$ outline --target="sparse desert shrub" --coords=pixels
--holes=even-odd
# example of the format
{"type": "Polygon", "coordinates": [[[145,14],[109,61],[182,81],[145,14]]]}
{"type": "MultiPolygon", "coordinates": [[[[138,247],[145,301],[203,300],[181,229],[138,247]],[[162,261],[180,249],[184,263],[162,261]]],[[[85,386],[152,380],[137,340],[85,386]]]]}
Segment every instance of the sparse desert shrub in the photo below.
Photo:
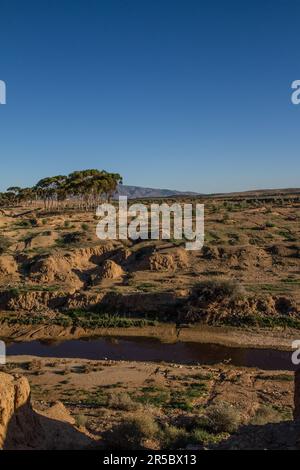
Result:
{"type": "Polygon", "coordinates": [[[272,228],[276,226],[275,223],[271,222],[272,221],[267,221],[265,225],[266,225],[267,228],[272,228]]]}
{"type": "Polygon", "coordinates": [[[30,363],[29,361],[27,365],[27,370],[30,371],[38,371],[42,369],[43,365],[41,360],[37,359],[33,359],[30,363]]]}
{"type": "Polygon", "coordinates": [[[238,245],[240,241],[240,236],[238,234],[234,233],[229,233],[228,235],[229,239],[228,241],[230,245],[238,245]]]}
{"type": "Polygon", "coordinates": [[[0,255],[5,253],[9,248],[11,246],[11,242],[8,238],[3,235],[0,235],[0,255]]]}
{"type": "Polygon", "coordinates": [[[16,224],[20,227],[28,228],[31,227],[30,221],[28,220],[23,220],[17,223],[19,224],[16,224]]]}
{"type": "Polygon", "coordinates": [[[126,449],[137,450],[143,448],[145,440],[149,439],[153,439],[159,435],[159,427],[152,416],[150,415],[138,413],[130,415],[119,424],[113,428],[108,437],[109,443],[114,447],[118,449],[126,449]]]}
{"type": "Polygon", "coordinates": [[[82,230],[87,231],[89,230],[89,225],[85,223],[84,222],[81,226],[82,230]]]}
{"type": "Polygon", "coordinates": [[[227,212],[225,212],[221,221],[223,223],[225,223],[229,221],[229,213],[227,212]]]}
{"type": "Polygon", "coordinates": [[[262,374],[258,374],[255,379],[262,380],[281,381],[294,382],[294,375],[292,374],[278,374],[274,375],[262,374]]]}
{"type": "Polygon", "coordinates": [[[142,395],[137,397],[137,400],[144,405],[153,406],[158,408],[159,407],[163,407],[168,405],[170,401],[170,392],[168,389],[160,387],[152,386],[146,386],[141,389],[142,393],[142,395]]]}
{"type": "Polygon", "coordinates": [[[166,425],[161,429],[159,437],[160,445],[161,449],[176,449],[184,447],[189,441],[189,434],[185,428],[178,427],[171,425],[166,425]]]}
{"type": "Polygon", "coordinates": [[[11,288],[7,291],[12,298],[17,298],[21,293],[21,289],[17,287],[13,287],[11,288]]]}
{"type": "Polygon", "coordinates": [[[274,423],[282,421],[282,418],[277,410],[275,410],[270,406],[261,405],[257,410],[255,416],[251,419],[251,424],[256,425],[264,425],[270,423],[274,423]]]}
{"type": "Polygon", "coordinates": [[[220,312],[225,311],[230,311],[235,310],[241,306],[236,304],[241,301],[247,302],[246,294],[242,286],[237,282],[230,280],[212,280],[203,281],[195,285],[189,297],[188,301],[179,314],[178,321],[191,323],[198,322],[203,320],[216,321],[220,312]],[[215,317],[207,315],[211,308],[215,315],[215,317]]]}
{"type": "Polygon", "coordinates": [[[61,243],[64,245],[74,244],[75,245],[81,243],[83,237],[81,232],[72,232],[64,234],[60,240],[60,244],[61,243]]]}
{"type": "Polygon", "coordinates": [[[108,407],[115,409],[117,409],[127,411],[135,411],[140,407],[138,403],[134,402],[131,398],[127,393],[111,393],[108,398],[108,407]]]}
{"type": "Polygon", "coordinates": [[[281,314],[283,314],[296,313],[297,309],[296,305],[294,300],[286,297],[281,296],[275,300],[275,307],[277,311],[281,314]]]}
{"type": "Polygon", "coordinates": [[[29,220],[29,222],[31,226],[32,227],[36,227],[38,226],[38,222],[37,218],[33,218],[29,220]]]}
{"type": "Polygon", "coordinates": [[[142,318],[129,317],[116,315],[99,311],[99,314],[96,310],[92,312],[79,309],[75,309],[67,312],[66,313],[71,320],[73,324],[77,326],[88,327],[122,328],[135,327],[154,326],[158,323],[154,320],[142,318]]]}
{"type": "Polygon", "coordinates": [[[32,227],[36,227],[38,224],[38,220],[35,218],[31,218],[33,219],[26,219],[19,222],[18,225],[20,227],[28,228],[32,227]]]}
{"type": "Polygon", "coordinates": [[[217,259],[219,258],[219,251],[217,247],[213,246],[204,245],[204,246],[202,250],[202,254],[203,258],[208,260],[217,259]]]}
{"type": "Polygon", "coordinates": [[[211,380],[213,378],[213,374],[210,372],[205,372],[207,373],[199,372],[201,373],[197,373],[190,376],[190,379],[199,380],[201,381],[206,380],[211,380]]]}
{"type": "Polygon", "coordinates": [[[47,230],[43,232],[42,235],[43,236],[51,236],[52,235],[52,231],[51,230],[47,230]]]}
{"type": "Polygon", "coordinates": [[[205,429],[200,427],[199,428],[195,428],[191,434],[190,439],[190,441],[194,442],[196,444],[208,445],[211,444],[216,444],[218,443],[227,437],[227,433],[222,433],[216,434],[209,432],[205,429]]]}
{"type": "Polygon", "coordinates": [[[236,432],[240,424],[241,420],[240,415],[236,409],[227,403],[219,403],[209,407],[206,412],[207,426],[208,430],[216,434],[223,433],[232,433],[236,432]]]}
{"type": "Polygon", "coordinates": [[[197,284],[196,285],[193,290],[193,295],[197,296],[206,302],[211,301],[218,301],[226,299],[233,300],[244,297],[245,293],[241,285],[235,281],[229,280],[207,280],[209,281],[204,281],[197,284]]]}
{"type": "Polygon", "coordinates": [[[36,234],[32,233],[28,233],[23,237],[20,239],[26,244],[30,244],[32,240],[36,237],[36,234]]]}
{"type": "Polygon", "coordinates": [[[82,414],[80,414],[75,416],[75,423],[77,427],[86,427],[88,421],[88,417],[82,414]]]}

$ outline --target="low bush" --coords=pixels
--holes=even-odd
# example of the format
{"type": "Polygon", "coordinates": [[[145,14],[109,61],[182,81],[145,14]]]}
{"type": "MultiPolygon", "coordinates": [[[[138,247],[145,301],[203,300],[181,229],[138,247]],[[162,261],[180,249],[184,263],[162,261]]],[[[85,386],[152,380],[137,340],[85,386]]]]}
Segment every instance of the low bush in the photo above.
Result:
{"type": "Polygon", "coordinates": [[[125,449],[136,450],[144,448],[144,444],[145,440],[154,439],[159,435],[159,427],[153,417],[150,415],[138,413],[130,415],[119,424],[113,428],[107,437],[110,445],[118,449],[125,449]]]}
{"type": "Polygon", "coordinates": [[[270,423],[277,423],[282,421],[282,417],[278,410],[277,410],[270,406],[265,405],[261,405],[257,410],[255,416],[251,419],[251,424],[256,425],[264,425],[270,423]]]}
{"type": "Polygon", "coordinates": [[[266,225],[267,228],[274,228],[276,226],[275,223],[271,222],[272,221],[267,221],[265,225],[266,225]]]}
{"type": "Polygon", "coordinates": [[[160,445],[161,449],[169,450],[170,449],[176,449],[184,447],[188,444],[189,440],[189,434],[185,428],[178,427],[171,425],[165,425],[161,430],[159,436],[160,445]]]}
{"type": "Polygon", "coordinates": [[[80,232],[71,232],[63,235],[59,241],[58,244],[65,245],[77,245],[81,243],[83,239],[83,234],[80,232]]]}
{"type": "Polygon", "coordinates": [[[11,242],[9,238],[5,237],[4,235],[0,235],[0,255],[5,253],[9,248],[11,246],[11,242]]]}
{"type": "Polygon", "coordinates": [[[244,297],[245,293],[242,287],[238,282],[231,280],[208,280],[196,284],[193,291],[193,294],[199,297],[204,301],[220,300],[221,301],[225,299],[234,300],[244,297]]]}
{"type": "Polygon", "coordinates": [[[17,225],[20,227],[27,228],[33,227],[37,227],[38,225],[38,220],[35,218],[31,218],[33,219],[26,219],[19,222],[18,223],[17,225]]]}
{"type": "Polygon", "coordinates": [[[237,431],[241,421],[240,415],[236,409],[229,404],[225,403],[219,403],[209,407],[206,412],[207,426],[208,430],[216,434],[223,433],[229,433],[231,434],[237,431]]]}
{"type": "Polygon", "coordinates": [[[209,432],[205,429],[200,427],[199,428],[195,428],[191,434],[190,440],[196,444],[200,444],[205,446],[208,445],[213,444],[217,444],[228,436],[228,434],[224,433],[216,434],[209,432]]]}
{"type": "Polygon", "coordinates": [[[88,417],[82,414],[80,414],[75,416],[75,423],[77,427],[86,427],[88,421],[88,417]]]}
{"type": "Polygon", "coordinates": [[[128,394],[123,392],[124,393],[111,393],[108,398],[108,407],[110,408],[117,409],[125,411],[135,411],[140,407],[138,403],[134,402],[128,394]]]}

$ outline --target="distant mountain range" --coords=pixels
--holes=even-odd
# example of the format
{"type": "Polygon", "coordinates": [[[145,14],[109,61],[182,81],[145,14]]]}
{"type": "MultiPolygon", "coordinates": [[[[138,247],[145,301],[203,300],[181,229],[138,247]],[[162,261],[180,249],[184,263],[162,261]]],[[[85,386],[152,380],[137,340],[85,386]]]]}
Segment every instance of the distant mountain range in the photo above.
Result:
{"type": "Polygon", "coordinates": [[[166,189],[149,188],[136,186],[124,185],[119,185],[117,193],[115,195],[115,199],[119,195],[128,197],[128,199],[157,198],[162,198],[186,196],[202,196],[214,198],[227,197],[251,197],[276,196],[291,194],[300,194],[300,188],[269,189],[251,190],[238,192],[218,193],[205,194],[187,191],[181,191],[166,189]]]}
{"type": "Polygon", "coordinates": [[[115,196],[117,197],[118,195],[122,196],[126,196],[130,199],[151,198],[162,198],[176,196],[182,196],[186,195],[191,196],[197,196],[198,193],[186,191],[186,192],[179,191],[166,189],[162,189],[148,188],[136,186],[122,185],[118,185],[118,191],[115,196]]]}

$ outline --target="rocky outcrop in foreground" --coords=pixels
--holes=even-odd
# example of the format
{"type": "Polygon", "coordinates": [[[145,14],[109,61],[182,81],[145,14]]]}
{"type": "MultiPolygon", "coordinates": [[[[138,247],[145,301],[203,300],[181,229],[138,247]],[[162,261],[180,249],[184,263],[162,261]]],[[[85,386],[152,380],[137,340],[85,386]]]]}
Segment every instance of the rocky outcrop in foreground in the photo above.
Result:
{"type": "Polygon", "coordinates": [[[0,448],[12,448],[20,445],[29,448],[37,444],[39,440],[41,429],[37,416],[33,411],[30,405],[30,389],[29,384],[26,378],[0,373],[0,448]]]}
{"type": "Polygon", "coordinates": [[[74,427],[74,421],[62,404],[58,402],[52,406],[42,414],[36,413],[31,406],[30,397],[30,387],[27,378],[15,375],[15,376],[0,372],[0,449],[12,450],[49,449],[49,450],[64,449],[81,449],[91,445],[91,438],[74,427]]]}

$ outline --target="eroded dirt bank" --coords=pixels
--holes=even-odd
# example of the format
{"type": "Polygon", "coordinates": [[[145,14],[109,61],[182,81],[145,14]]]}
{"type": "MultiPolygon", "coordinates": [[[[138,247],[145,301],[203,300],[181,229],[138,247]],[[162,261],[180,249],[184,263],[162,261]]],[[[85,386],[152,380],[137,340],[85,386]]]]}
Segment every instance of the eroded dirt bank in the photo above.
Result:
{"type": "Polygon", "coordinates": [[[0,328],[0,338],[13,342],[21,342],[36,340],[67,340],[91,337],[111,336],[126,337],[144,337],[155,338],[163,342],[171,343],[179,341],[188,342],[211,343],[231,347],[257,348],[266,349],[292,350],[292,341],[300,339],[300,334],[299,330],[287,329],[280,328],[276,329],[251,329],[228,327],[210,327],[205,325],[182,328],[178,328],[173,324],[165,324],[140,328],[133,327],[123,328],[100,328],[88,329],[81,327],[65,327],[54,325],[38,325],[34,326],[28,325],[10,325],[3,323],[0,328]]]}

